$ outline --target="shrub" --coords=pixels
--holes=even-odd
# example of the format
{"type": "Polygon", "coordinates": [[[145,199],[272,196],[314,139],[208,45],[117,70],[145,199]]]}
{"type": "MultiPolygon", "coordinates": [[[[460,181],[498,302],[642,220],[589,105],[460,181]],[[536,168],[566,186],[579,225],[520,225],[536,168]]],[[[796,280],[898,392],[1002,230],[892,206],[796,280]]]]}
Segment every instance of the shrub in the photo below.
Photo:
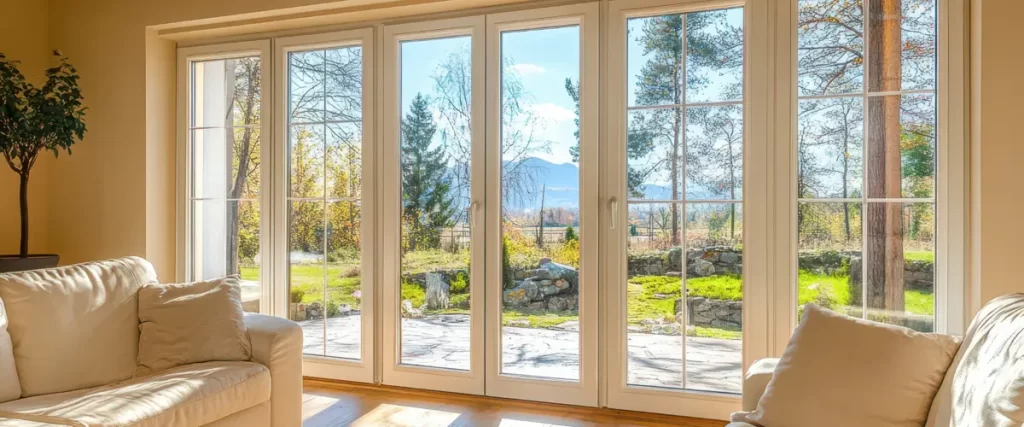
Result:
{"type": "Polygon", "coordinates": [[[572,240],[569,240],[553,252],[552,259],[556,262],[578,268],[580,255],[579,254],[579,242],[577,238],[572,240]]]}
{"type": "Polygon", "coordinates": [[[340,309],[338,303],[333,300],[328,300],[326,304],[326,317],[337,317],[340,313],[340,309]]]}
{"type": "Polygon", "coordinates": [[[509,255],[512,246],[511,239],[507,236],[503,236],[502,259],[502,283],[503,289],[511,289],[516,286],[514,278],[514,271],[510,262],[509,255]]]}
{"type": "Polygon", "coordinates": [[[419,307],[425,303],[425,290],[415,283],[403,281],[401,288],[401,300],[408,300],[412,303],[413,307],[419,307]]]}
{"type": "Polygon", "coordinates": [[[302,303],[304,297],[306,293],[303,289],[298,289],[294,288],[290,290],[290,302],[295,304],[302,303]]]}
{"type": "Polygon", "coordinates": [[[451,307],[461,308],[463,307],[468,308],[470,300],[470,294],[464,293],[465,294],[451,295],[449,301],[451,307]]]}
{"type": "Polygon", "coordinates": [[[458,271],[455,275],[449,282],[450,288],[449,290],[451,294],[462,294],[467,292],[469,279],[468,274],[464,271],[458,271]]]}
{"type": "Polygon", "coordinates": [[[570,225],[568,225],[565,231],[564,240],[566,242],[578,241],[578,236],[574,228],[570,225]]]}

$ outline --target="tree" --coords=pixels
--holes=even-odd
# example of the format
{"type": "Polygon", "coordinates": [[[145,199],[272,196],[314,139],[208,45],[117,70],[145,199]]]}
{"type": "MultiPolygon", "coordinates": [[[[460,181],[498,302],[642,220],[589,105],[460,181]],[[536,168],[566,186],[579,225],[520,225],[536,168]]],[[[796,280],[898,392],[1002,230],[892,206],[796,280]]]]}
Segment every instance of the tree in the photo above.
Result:
{"type": "MultiPolygon", "coordinates": [[[[734,69],[742,66],[743,37],[741,28],[730,25],[726,19],[726,11],[707,12],[658,16],[645,19],[638,40],[646,60],[637,77],[635,96],[637,105],[683,105],[687,100],[684,93],[710,87],[711,79],[704,73],[687,71],[706,69],[715,70],[734,69]]],[[[627,156],[632,159],[644,159],[654,152],[659,152],[649,164],[643,165],[631,162],[627,177],[630,193],[636,193],[649,178],[658,174],[670,182],[669,197],[673,200],[683,199],[681,180],[686,153],[684,127],[686,110],[680,108],[659,108],[634,111],[627,136],[627,156]]],[[[671,242],[675,246],[680,243],[678,203],[670,204],[671,242]]],[[[721,96],[725,98],[735,97],[742,93],[742,82],[726,83],[721,96]]],[[[718,161],[729,161],[734,156],[726,155],[718,161]]]]}
{"type": "Polygon", "coordinates": [[[70,154],[71,146],[83,138],[86,128],[84,121],[85,109],[82,105],[83,98],[78,83],[79,77],[76,70],[59,51],[53,51],[59,63],[46,71],[46,81],[42,87],[38,88],[27,82],[17,67],[18,62],[9,60],[0,53],[0,152],[10,167],[20,178],[19,196],[21,224],[20,257],[28,257],[29,226],[28,207],[28,185],[31,171],[42,151],[50,151],[56,158],[62,150],[70,154]]]}
{"type": "Polygon", "coordinates": [[[259,220],[258,207],[252,203],[239,201],[243,199],[257,198],[259,186],[260,147],[259,134],[255,126],[260,120],[260,92],[261,84],[260,61],[257,57],[225,61],[225,84],[230,86],[228,105],[233,106],[225,112],[225,122],[233,125],[225,130],[231,142],[232,157],[231,181],[227,196],[231,202],[227,203],[226,214],[227,237],[226,270],[231,273],[239,272],[240,249],[245,249],[244,256],[250,259],[255,256],[255,251],[258,246],[259,232],[252,233],[251,227],[259,228],[259,220]],[[244,216],[246,224],[240,223],[244,216]],[[248,241],[240,242],[243,238],[248,241]]]}
{"type": "Polygon", "coordinates": [[[447,156],[444,146],[431,148],[436,129],[429,102],[422,94],[417,94],[402,124],[402,148],[403,218],[408,227],[408,249],[413,252],[419,248],[440,248],[440,236],[442,229],[451,226],[454,213],[453,200],[449,197],[450,187],[450,179],[447,175],[447,156]]]}

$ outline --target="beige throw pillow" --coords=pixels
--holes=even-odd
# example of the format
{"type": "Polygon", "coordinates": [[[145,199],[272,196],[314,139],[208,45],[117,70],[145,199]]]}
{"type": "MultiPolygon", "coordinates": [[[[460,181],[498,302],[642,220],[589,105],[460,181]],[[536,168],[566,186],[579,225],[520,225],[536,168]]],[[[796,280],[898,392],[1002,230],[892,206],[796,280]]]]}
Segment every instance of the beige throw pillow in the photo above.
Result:
{"type": "Polygon", "coordinates": [[[158,285],[148,285],[139,290],[139,305],[140,333],[138,365],[135,376],[142,376],[187,364],[214,361],[245,361],[251,358],[251,346],[244,323],[241,302],[241,292],[238,275],[220,279],[182,284],[158,285]]]}
{"type": "Polygon", "coordinates": [[[906,328],[847,317],[809,304],[805,307],[803,320],[795,331],[755,411],[735,413],[731,420],[769,427],[860,427],[921,426],[925,423],[931,403],[958,348],[959,341],[952,336],[920,333],[906,328]]]}

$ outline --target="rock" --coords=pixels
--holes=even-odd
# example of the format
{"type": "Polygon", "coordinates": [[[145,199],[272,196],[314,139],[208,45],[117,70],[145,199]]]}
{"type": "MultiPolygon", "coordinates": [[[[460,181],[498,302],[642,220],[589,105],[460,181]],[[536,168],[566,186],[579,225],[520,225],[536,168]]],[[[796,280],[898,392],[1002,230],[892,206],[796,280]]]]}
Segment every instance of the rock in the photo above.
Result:
{"type": "Polygon", "coordinates": [[[449,292],[450,288],[448,283],[444,281],[441,275],[436,273],[427,273],[426,278],[426,308],[429,310],[443,310],[449,308],[449,292]]]}
{"type": "Polygon", "coordinates": [[[423,312],[419,309],[413,308],[412,304],[410,300],[403,300],[401,305],[402,313],[402,317],[411,318],[419,318],[423,316],[423,312]]]}
{"type": "Polygon", "coordinates": [[[563,291],[569,289],[570,286],[568,281],[563,279],[559,279],[553,283],[554,286],[560,290],[558,291],[563,291]]]}
{"type": "Polygon", "coordinates": [[[553,262],[548,262],[541,265],[541,269],[549,270],[549,276],[551,281],[561,280],[565,280],[569,282],[571,289],[578,289],[578,272],[571,267],[553,262]]]}
{"type": "Polygon", "coordinates": [[[553,284],[552,280],[548,279],[541,279],[533,278],[532,282],[533,280],[539,286],[549,286],[553,284]]]}
{"type": "Polygon", "coordinates": [[[728,252],[722,252],[720,255],[720,262],[730,264],[734,264],[739,262],[739,255],[734,252],[730,251],[728,252]]]}
{"type": "Polygon", "coordinates": [[[538,263],[538,266],[542,266],[546,264],[551,263],[551,259],[547,257],[544,257],[540,259],[538,263]]]}
{"type": "Polygon", "coordinates": [[[540,299],[540,292],[536,284],[530,280],[524,280],[520,285],[508,290],[503,293],[503,301],[506,306],[525,306],[531,302],[540,299]]]}
{"type": "Polygon", "coordinates": [[[703,277],[711,276],[715,274],[715,268],[713,263],[702,259],[694,260],[694,271],[696,275],[703,277]]]}
{"type": "Polygon", "coordinates": [[[575,298],[568,297],[562,296],[553,296],[547,299],[547,309],[550,311],[571,311],[575,306],[575,298]]]}
{"type": "Polygon", "coordinates": [[[670,277],[674,277],[678,278],[682,277],[682,276],[681,272],[677,271],[671,271],[667,272],[663,275],[670,277]]]}
{"type": "Polygon", "coordinates": [[[542,268],[537,268],[539,269],[529,270],[528,273],[533,279],[541,280],[544,279],[551,279],[550,270],[542,268]]]}
{"type": "Polygon", "coordinates": [[[670,268],[677,270],[680,270],[682,267],[682,261],[683,251],[681,247],[674,247],[669,250],[667,255],[670,268]]]}
{"type": "Polygon", "coordinates": [[[348,304],[340,304],[338,308],[338,315],[340,316],[344,316],[349,315],[352,311],[352,307],[348,304]]]}
{"type": "Polygon", "coordinates": [[[528,303],[527,308],[534,311],[539,311],[544,310],[545,306],[545,305],[544,301],[535,301],[537,302],[528,303]]]}
{"type": "Polygon", "coordinates": [[[554,286],[555,285],[542,285],[538,287],[542,299],[559,293],[561,290],[554,286]]]}
{"type": "Polygon", "coordinates": [[[310,320],[314,320],[323,318],[324,312],[321,302],[315,301],[306,306],[306,318],[310,320]]]}

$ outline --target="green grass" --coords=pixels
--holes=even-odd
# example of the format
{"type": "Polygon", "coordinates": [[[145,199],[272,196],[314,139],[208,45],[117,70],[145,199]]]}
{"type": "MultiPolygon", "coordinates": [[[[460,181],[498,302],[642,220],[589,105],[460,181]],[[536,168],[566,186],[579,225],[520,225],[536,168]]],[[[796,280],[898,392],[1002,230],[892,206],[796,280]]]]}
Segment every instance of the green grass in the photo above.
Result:
{"type": "Polygon", "coordinates": [[[687,336],[694,337],[710,338],[734,340],[738,340],[742,339],[742,332],[737,330],[714,328],[708,327],[696,326],[692,329],[687,329],[687,336]]]}
{"type": "Polygon", "coordinates": [[[914,261],[935,262],[935,255],[934,251],[905,251],[904,256],[905,260],[910,261],[914,261]]]}
{"type": "Polygon", "coordinates": [[[549,328],[561,324],[565,322],[578,320],[578,315],[571,315],[560,313],[523,311],[511,310],[504,310],[502,313],[502,324],[507,326],[525,319],[529,322],[531,328],[549,328]]]}
{"type": "Polygon", "coordinates": [[[933,293],[914,290],[907,290],[904,295],[905,299],[905,307],[908,312],[926,315],[934,315],[935,303],[933,293]]]}
{"type": "Polygon", "coordinates": [[[821,303],[821,298],[828,297],[836,305],[848,305],[851,301],[849,287],[848,276],[832,275],[822,275],[813,273],[805,270],[800,270],[798,277],[798,303],[801,305],[808,303],[821,303]]]}

